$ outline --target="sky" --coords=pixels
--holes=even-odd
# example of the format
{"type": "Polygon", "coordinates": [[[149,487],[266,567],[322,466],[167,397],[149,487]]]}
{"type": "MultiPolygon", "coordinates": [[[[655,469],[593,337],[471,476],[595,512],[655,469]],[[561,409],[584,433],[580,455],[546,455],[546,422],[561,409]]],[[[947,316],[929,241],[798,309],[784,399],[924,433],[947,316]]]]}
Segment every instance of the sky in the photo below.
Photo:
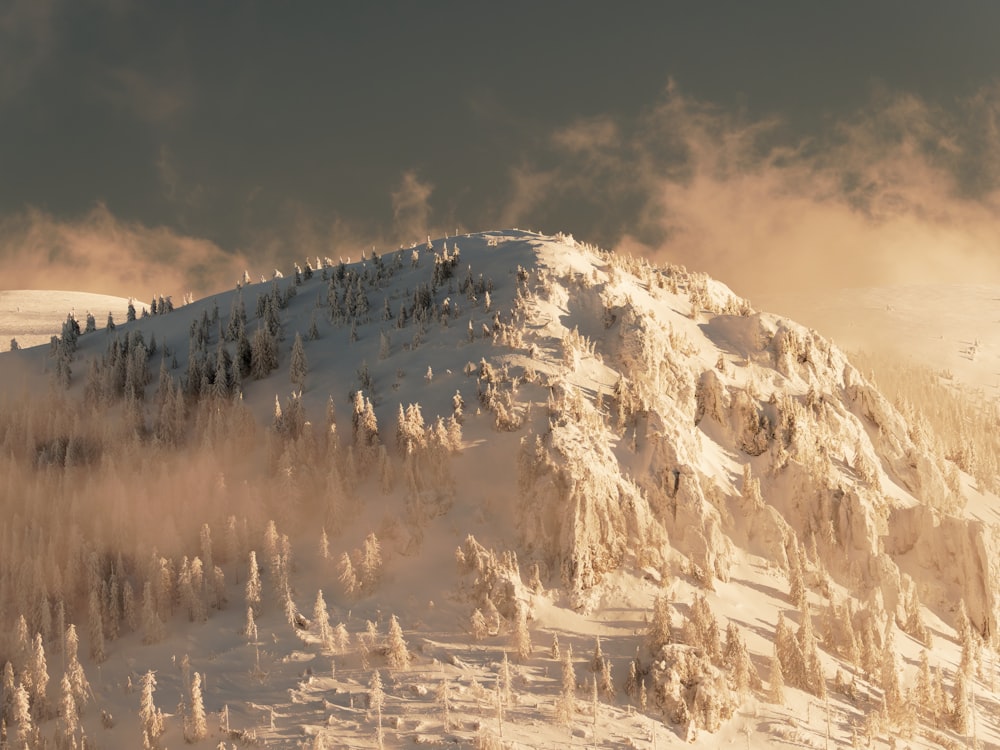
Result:
{"type": "Polygon", "coordinates": [[[6,0],[0,14],[0,288],[67,288],[137,297],[225,290],[247,267],[256,277],[314,256],[359,257],[364,248],[392,249],[433,236],[514,226],[551,233],[563,231],[589,242],[708,272],[754,300],[793,288],[1000,279],[1000,49],[995,42],[1000,6],[990,2],[630,2],[249,2],[177,3],[122,0],[6,0]]]}

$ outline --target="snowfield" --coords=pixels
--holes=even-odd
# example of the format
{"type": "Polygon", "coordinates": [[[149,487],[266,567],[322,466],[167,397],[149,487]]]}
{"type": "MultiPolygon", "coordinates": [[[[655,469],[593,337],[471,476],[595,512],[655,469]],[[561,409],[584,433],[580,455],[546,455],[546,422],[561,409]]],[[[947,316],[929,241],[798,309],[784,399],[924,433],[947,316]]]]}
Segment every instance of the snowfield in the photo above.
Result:
{"type": "Polygon", "coordinates": [[[102,326],[106,324],[108,313],[112,314],[116,321],[125,322],[129,300],[118,297],[81,292],[34,290],[0,290],[0,350],[7,352],[11,339],[16,339],[19,345],[23,348],[49,343],[50,337],[58,334],[68,314],[73,314],[82,322],[88,312],[92,313],[102,326]]]}
{"type": "MultiPolygon", "coordinates": [[[[830,341],[791,320],[757,311],[721,283],[698,273],[611,254],[567,237],[510,230],[439,239],[347,264],[312,258],[274,280],[254,283],[159,314],[105,330],[106,310],[91,333],[60,325],[61,344],[0,354],[0,614],[3,714],[11,747],[223,747],[847,747],[1000,747],[996,661],[1000,535],[994,406],[933,373],[886,369],[881,390],[830,341]],[[80,637],[78,670],[64,634],[72,623],[80,637]]],[[[992,356],[985,326],[975,357],[992,356]]]]}

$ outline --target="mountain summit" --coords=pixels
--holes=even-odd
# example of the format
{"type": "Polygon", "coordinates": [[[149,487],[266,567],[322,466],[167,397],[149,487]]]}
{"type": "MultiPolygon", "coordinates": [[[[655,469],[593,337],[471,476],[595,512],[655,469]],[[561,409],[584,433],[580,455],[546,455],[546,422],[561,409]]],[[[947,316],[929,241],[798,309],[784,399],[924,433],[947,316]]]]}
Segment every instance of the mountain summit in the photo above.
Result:
{"type": "Polygon", "coordinates": [[[28,718],[11,708],[9,722],[66,743],[83,735],[109,747],[174,742],[262,741],[273,746],[362,746],[444,742],[546,746],[566,740],[643,747],[673,741],[713,748],[742,734],[758,746],[915,737],[914,746],[973,736],[998,741],[990,664],[997,643],[998,519],[990,486],[971,477],[986,458],[953,451],[909,405],[895,406],[825,338],[786,319],[756,311],[721,283],[699,273],[609,253],[564,236],[506,230],[454,237],[340,262],[318,258],[254,284],[248,272],[233,291],[167,310],[161,301],[112,329],[68,320],[52,345],[0,355],[0,380],[9,384],[0,412],[0,467],[6,483],[0,585],[0,661],[10,661],[11,690],[27,685],[28,718]],[[57,718],[55,691],[39,686],[37,648],[63,651],[68,624],[88,634],[85,662],[96,706],[129,719],[102,729],[96,708],[70,729],[57,718]],[[161,715],[126,690],[156,669],[164,707],[183,703],[181,716],[161,715]],[[225,719],[225,730],[204,727],[205,704],[225,719]],[[29,379],[27,399],[12,387],[29,379]]]}

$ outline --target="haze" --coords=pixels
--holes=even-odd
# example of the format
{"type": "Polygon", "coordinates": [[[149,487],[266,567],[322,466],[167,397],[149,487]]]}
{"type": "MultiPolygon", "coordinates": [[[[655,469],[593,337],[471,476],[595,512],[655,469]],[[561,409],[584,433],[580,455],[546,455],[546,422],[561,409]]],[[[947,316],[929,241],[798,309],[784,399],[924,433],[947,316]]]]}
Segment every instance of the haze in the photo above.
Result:
{"type": "Polygon", "coordinates": [[[507,225],[573,233],[582,239],[707,271],[757,302],[791,311],[785,297],[822,287],[997,279],[998,148],[996,134],[1000,64],[993,37],[1000,9],[984,5],[843,5],[820,8],[793,3],[630,6],[626,13],[595,3],[473,5],[460,3],[277,7],[259,2],[192,8],[121,1],[87,4],[19,1],[6,5],[0,20],[0,288],[56,287],[136,297],[228,289],[247,266],[256,277],[309,256],[357,256],[368,246],[389,249],[433,236],[507,225]]]}

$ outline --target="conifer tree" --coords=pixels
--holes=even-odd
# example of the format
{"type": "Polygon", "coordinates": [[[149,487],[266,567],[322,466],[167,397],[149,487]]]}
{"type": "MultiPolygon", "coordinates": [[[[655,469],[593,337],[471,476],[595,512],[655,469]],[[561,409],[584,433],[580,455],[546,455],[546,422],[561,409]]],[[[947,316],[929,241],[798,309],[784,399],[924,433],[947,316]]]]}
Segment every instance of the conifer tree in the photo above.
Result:
{"type": "Polygon", "coordinates": [[[649,636],[650,649],[655,655],[663,646],[672,642],[670,605],[665,596],[657,595],[654,600],[652,620],[650,625],[649,636]]]}
{"type": "Polygon", "coordinates": [[[79,725],[79,717],[74,690],[68,675],[64,674],[61,680],[60,687],[59,715],[62,738],[67,745],[71,744],[79,725]]]}
{"type": "Polygon", "coordinates": [[[516,607],[515,622],[512,634],[512,645],[517,656],[519,662],[524,662],[530,658],[532,650],[532,646],[530,634],[527,622],[526,609],[522,603],[518,601],[516,607]]]}
{"type": "Polygon", "coordinates": [[[480,641],[485,639],[488,635],[488,625],[485,617],[479,608],[475,608],[471,616],[471,631],[475,640],[480,641]]]}
{"type": "Polygon", "coordinates": [[[953,729],[961,735],[966,735],[969,730],[970,713],[968,679],[960,669],[955,672],[954,693],[951,715],[953,729]]]}
{"type": "Polygon", "coordinates": [[[563,653],[561,684],[561,691],[556,703],[556,717],[558,722],[567,726],[571,725],[574,717],[575,709],[575,698],[576,676],[572,661],[572,647],[568,646],[563,653]]]}
{"type": "Polygon", "coordinates": [[[386,656],[389,667],[394,670],[404,670],[409,668],[410,662],[410,655],[404,639],[400,625],[396,616],[392,615],[390,623],[386,648],[386,656]]]}
{"type": "Polygon", "coordinates": [[[163,716],[160,710],[155,706],[154,697],[156,684],[155,673],[147,670],[141,681],[140,704],[139,715],[141,728],[147,737],[154,742],[163,733],[164,727],[163,716]]]}
{"type": "Polygon", "coordinates": [[[254,616],[254,611],[252,606],[247,607],[246,623],[244,628],[244,632],[248,643],[256,643],[258,640],[258,631],[254,616]]]}
{"type": "Polygon", "coordinates": [[[329,615],[321,588],[317,594],[313,610],[313,622],[316,628],[316,633],[323,648],[328,650],[333,648],[332,630],[330,626],[329,615]]]}
{"type": "Polygon", "coordinates": [[[196,671],[193,675],[190,691],[190,699],[191,703],[189,720],[185,729],[185,739],[189,742],[196,742],[207,736],[207,722],[202,692],[202,676],[196,671]]]}
{"type": "Polygon", "coordinates": [[[451,731],[451,689],[450,682],[446,674],[442,679],[437,691],[437,698],[442,710],[442,725],[445,732],[451,731]]]}
{"type": "Polygon", "coordinates": [[[369,696],[369,708],[376,713],[377,719],[377,724],[376,743],[379,748],[383,748],[382,710],[383,711],[385,696],[379,671],[377,669],[373,671],[369,686],[370,691],[369,696]]]}
{"type": "Polygon", "coordinates": [[[775,644],[775,650],[770,663],[770,675],[769,679],[770,685],[769,698],[771,702],[780,705],[784,705],[785,701],[784,690],[785,683],[782,666],[777,644],[775,644]]]}
{"type": "Polygon", "coordinates": [[[506,650],[504,651],[499,674],[500,695],[505,706],[510,706],[512,703],[512,678],[510,666],[506,650]]]}
{"type": "Polygon", "coordinates": [[[347,595],[352,596],[360,590],[360,584],[358,580],[349,554],[346,551],[342,553],[339,566],[340,570],[340,574],[339,578],[347,595]]]}
{"type": "Polygon", "coordinates": [[[612,675],[611,660],[605,656],[602,661],[602,665],[600,673],[600,690],[603,696],[608,700],[613,700],[615,693],[615,688],[612,675]]]}
{"type": "Polygon", "coordinates": [[[2,698],[2,706],[0,706],[0,718],[5,724],[9,725],[13,723],[14,700],[15,694],[17,688],[13,664],[8,660],[4,665],[2,679],[2,684],[0,684],[0,698],[2,698]]]}
{"type": "Polygon", "coordinates": [[[13,724],[17,727],[18,747],[28,748],[34,746],[34,727],[30,710],[30,700],[28,692],[23,684],[18,684],[14,694],[12,711],[13,715],[13,724]]]}
{"type": "Polygon", "coordinates": [[[296,333],[291,352],[290,371],[290,379],[293,385],[297,387],[299,391],[303,390],[305,378],[308,372],[308,363],[300,333],[296,333]]]}
{"type": "Polygon", "coordinates": [[[249,551],[248,574],[247,582],[245,586],[245,596],[247,604],[257,612],[259,612],[262,598],[262,589],[259,569],[255,550],[249,551]]]}
{"type": "Polygon", "coordinates": [[[36,717],[45,717],[48,712],[48,703],[47,692],[49,677],[41,633],[37,633],[33,642],[33,653],[30,668],[30,684],[29,695],[36,717]]]}
{"type": "Polygon", "coordinates": [[[780,662],[783,678],[796,687],[805,688],[806,680],[806,673],[805,662],[799,642],[788,625],[783,612],[779,612],[778,620],[775,633],[775,647],[780,662]]]}
{"type": "Polygon", "coordinates": [[[147,644],[156,643],[162,640],[164,636],[164,624],[159,615],[155,602],[150,581],[145,581],[143,589],[142,624],[143,634],[143,642],[147,644]]]}
{"type": "Polygon", "coordinates": [[[603,651],[602,650],[600,636],[598,635],[595,639],[595,646],[593,654],[590,661],[589,668],[591,672],[596,673],[600,671],[603,665],[604,659],[603,651]]]}
{"type": "Polygon", "coordinates": [[[726,644],[723,656],[723,662],[730,671],[736,692],[742,698],[746,696],[751,689],[759,688],[761,683],[760,679],[754,666],[745,643],[736,624],[731,621],[727,627],[726,638],[726,644]]]}
{"type": "Polygon", "coordinates": [[[97,663],[103,662],[105,658],[105,647],[102,609],[97,588],[92,588],[90,594],[88,614],[90,653],[91,658],[97,663]]]}

